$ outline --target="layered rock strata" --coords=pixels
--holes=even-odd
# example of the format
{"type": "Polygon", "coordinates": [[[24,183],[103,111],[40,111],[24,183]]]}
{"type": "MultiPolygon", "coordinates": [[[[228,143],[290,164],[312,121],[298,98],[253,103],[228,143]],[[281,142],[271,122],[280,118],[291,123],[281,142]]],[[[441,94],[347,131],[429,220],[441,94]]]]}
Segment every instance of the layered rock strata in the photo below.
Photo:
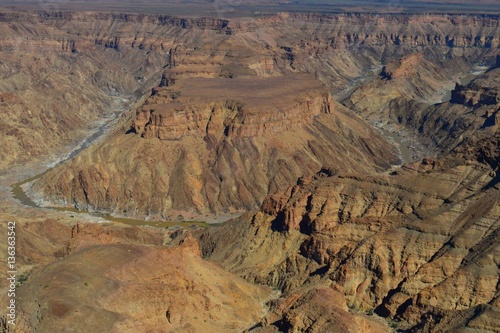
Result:
{"type": "Polygon", "coordinates": [[[207,79],[203,78],[180,79],[172,86],[156,88],[150,98],[137,110],[129,132],[119,131],[95,150],[86,152],[66,165],[57,168],[33,187],[39,192],[41,184],[51,184],[42,191],[57,204],[72,204],[85,209],[107,209],[138,214],[156,214],[173,217],[190,211],[194,214],[235,211],[257,207],[267,193],[289,185],[301,174],[314,173],[327,163],[338,163],[341,170],[364,170],[369,172],[386,168],[392,163],[398,163],[396,153],[392,147],[384,144],[384,139],[374,131],[369,129],[360,119],[351,115],[341,106],[336,106],[329,93],[322,84],[306,75],[290,75],[276,78],[207,79]]]}
{"type": "Polygon", "coordinates": [[[77,12],[21,12],[2,12],[0,19],[2,59],[3,64],[0,73],[2,78],[1,91],[15,99],[3,98],[2,139],[3,144],[0,154],[6,166],[33,158],[82,136],[81,130],[102,117],[111,106],[110,94],[127,95],[137,91],[139,96],[153,85],[161,68],[170,68],[175,77],[233,77],[253,75],[264,76],[279,76],[288,71],[310,72],[330,86],[337,97],[349,92],[351,82],[365,77],[366,69],[386,65],[400,57],[416,52],[422,52],[432,59],[447,53],[446,59],[454,59],[448,67],[466,71],[472,62],[480,58],[493,59],[499,42],[498,18],[494,16],[412,15],[396,15],[342,14],[334,15],[278,14],[261,18],[224,20],[207,18],[178,18],[165,15],[77,12]],[[466,32],[463,26],[471,27],[466,32]]]}
{"type": "MultiPolygon", "coordinates": [[[[297,185],[278,195],[267,196],[259,213],[245,216],[217,229],[209,230],[201,236],[205,255],[249,280],[278,287],[291,296],[303,287],[322,284],[341,291],[350,307],[370,314],[374,311],[378,315],[396,320],[398,329],[435,332],[466,327],[487,331],[495,331],[498,320],[498,235],[500,208],[500,191],[497,173],[499,165],[499,134],[462,147],[443,160],[428,160],[404,166],[401,170],[385,176],[364,176],[341,173],[326,169],[314,177],[300,179],[297,185]],[[232,236],[231,245],[227,241],[229,232],[232,236]]],[[[288,320],[289,313],[281,308],[283,318],[262,325],[279,327],[288,320]]],[[[329,300],[338,304],[334,297],[329,300]]]]}

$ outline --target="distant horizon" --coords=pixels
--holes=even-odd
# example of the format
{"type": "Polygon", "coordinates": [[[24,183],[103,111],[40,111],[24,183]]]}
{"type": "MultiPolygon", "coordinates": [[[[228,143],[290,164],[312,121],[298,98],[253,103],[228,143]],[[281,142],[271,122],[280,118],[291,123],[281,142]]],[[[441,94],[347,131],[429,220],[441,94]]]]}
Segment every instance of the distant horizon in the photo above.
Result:
{"type": "Polygon", "coordinates": [[[344,12],[377,13],[398,13],[407,14],[430,13],[457,14],[481,14],[500,15],[500,2],[493,0],[447,0],[439,2],[424,0],[388,0],[384,1],[376,0],[317,0],[308,2],[304,0],[291,1],[283,0],[271,0],[267,1],[257,0],[246,1],[238,0],[213,0],[209,1],[197,0],[176,0],[172,1],[150,0],[141,1],[127,0],[123,1],[113,0],[104,1],[92,0],[87,1],[75,0],[38,1],[0,0],[0,8],[4,10],[14,10],[18,8],[24,10],[49,11],[107,11],[120,12],[193,16],[206,16],[223,18],[242,17],[263,14],[271,14],[279,12],[289,12],[340,13],[344,12]]]}

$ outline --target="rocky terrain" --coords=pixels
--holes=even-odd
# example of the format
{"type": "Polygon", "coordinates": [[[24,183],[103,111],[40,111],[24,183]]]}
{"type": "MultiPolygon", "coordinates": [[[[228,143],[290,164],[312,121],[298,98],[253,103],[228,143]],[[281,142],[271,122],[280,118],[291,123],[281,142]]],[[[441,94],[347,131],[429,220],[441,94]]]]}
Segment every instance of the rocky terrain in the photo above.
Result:
{"type": "MultiPolygon", "coordinates": [[[[373,123],[395,125],[401,130],[411,134],[415,138],[430,148],[434,147],[442,155],[447,153],[460,144],[472,137],[480,138],[489,137],[498,130],[499,119],[498,112],[498,88],[500,84],[500,72],[498,59],[484,75],[474,78],[469,83],[462,85],[457,82],[451,92],[451,98],[447,101],[440,103],[432,103],[432,94],[439,89],[437,76],[447,71],[436,71],[436,66],[429,71],[433,65],[424,60],[421,55],[410,55],[384,67],[380,75],[356,90],[349,98],[345,100],[344,104],[362,114],[373,123]],[[374,95],[373,102],[367,103],[367,98],[374,95]],[[408,65],[412,70],[407,70],[408,65]]],[[[448,72],[451,76],[453,72],[449,67],[448,72]]]]}
{"type": "Polygon", "coordinates": [[[284,291],[283,302],[294,305],[290,307],[275,303],[271,313],[258,326],[261,331],[336,331],[340,322],[322,319],[321,302],[311,301],[304,311],[314,311],[308,318],[299,310],[304,303],[300,298],[315,298],[308,289],[320,286],[331,288],[341,296],[327,296],[336,304],[344,304],[363,313],[377,315],[394,320],[393,327],[405,331],[441,332],[445,331],[498,332],[498,231],[500,219],[500,191],[498,174],[500,138],[498,130],[494,136],[458,147],[453,153],[440,160],[427,159],[403,167],[386,175],[364,176],[325,169],[313,177],[300,178],[296,185],[277,195],[268,195],[259,213],[244,216],[218,228],[210,229],[200,236],[205,255],[250,281],[277,287],[284,291]]]}
{"type": "MultiPolygon", "coordinates": [[[[23,306],[17,310],[19,318],[14,332],[102,332],[199,332],[204,330],[223,332],[231,332],[244,330],[258,320],[266,310],[264,302],[273,295],[270,288],[253,285],[213,264],[202,259],[196,240],[187,237],[168,245],[177,234],[158,229],[89,224],[78,224],[70,228],[54,220],[23,224],[20,242],[23,246],[18,249],[20,261],[31,264],[48,264],[54,255],[56,260],[29,276],[29,280],[17,289],[17,300],[23,306]],[[48,232],[50,239],[45,239],[48,232]]],[[[1,322],[0,326],[5,333],[7,325],[1,322]]]]}
{"type": "Polygon", "coordinates": [[[390,63],[408,54],[421,53],[406,62],[417,61],[425,68],[422,77],[412,79],[410,83],[426,91],[404,92],[423,98],[433,90],[452,83],[450,73],[458,74],[465,71],[476,61],[494,62],[494,51],[499,44],[498,17],[446,16],[378,16],[347,14],[328,16],[296,14],[280,14],[264,18],[226,20],[222,19],[183,19],[163,15],[50,12],[7,12],[2,14],[2,91],[2,147],[0,153],[3,167],[33,159],[85,135],[89,125],[107,115],[114,100],[112,96],[136,98],[158,83],[163,67],[171,65],[174,76],[233,77],[249,75],[268,76],[280,76],[289,71],[310,73],[329,86],[336,97],[349,90],[349,82],[364,77],[367,69],[390,63]],[[462,26],[472,27],[470,31],[461,30],[462,26]],[[449,55],[443,61],[441,53],[449,55]]]}
{"type": "Polygon", "coordinates": [[[287,13],[230,19],[94,12],[7,12],[0,14],[1,46],[2,135],[1,221],[17,221],[18,284],[17,289],[17,325],[14,329],[0,316],[1,332],[242,332],[500,332],[498,234],[500,218],[499,52],[500,41],[499,18],[493,15],[378,15],[347,13],[330,15],[287,13]],[[112,115],[113,107],[127,110],[101,140],[23,187],[39,205],[74,208],[70,211],[21,206],[7,193],[18,166],[57,155],[112,115]],[[228,215],[239,216],[208,228],[159,228],[106,223],[84,211],[98,211],[148,219],[198,219],[217,221],[228,215]],[[416,139],[428,157],[403,164],[396,145],[369,123],[416,139]],[[464,82],[479,64],[487,69],[464,82]]]}
{"type": "Polygon", "coordinates": [[[46,159],[48,151],[61,151],[62,146],[74,143],[77,139],[88,136],[88,133],[106,118],[112,117],[114,111],[122,111],[130,107],[130,100],[141,97],[146,87],[160,78],[162,68],[167,56],[138,49],[119,53],[107,41],[103,41],[98,37],[99,33],[82,35],[75,29],[70,33],[63,31],[65,23],[73,24],[70,17],[60,21],[44,17],[42,13],[1,14],[2,39],[1,44],[2,53],[0,100],[2,111],[1,134],[2,146],[0,150],[1,168],[5,169],[18,163],[34,162],[41,157],[46,159]]]}
{"type": "Polygon", "coordinates": [[[370,116],[361,103],[367,103],[374,109],[391,102],[400,95],[408,99],[428,100],[436,89],[449,85],[457,68],[468,71],[475,59],[494,63],[496,55],[493,50],[499,43],[496,18],[490,17],[478,21],[476,38],[471,39],[460,31],[460,25],[474,26],[474,18],[445,16],[373,17],[366,15],[339,15],[333,16],[280,14],[268,18],[224,20],[204,19],[179,19],[144,15],[128,16],[123,19],[133,25],[146,22],[152,34],[146,37],[128,36],[122,31],[112,32],[104,40],[121,52],[129,48],[165,50],[168,56],[166,68],[159,85],[131,119],[131,123],[122,122],[123,129],[100,146],[48,174],[30,190],[39,202],[92,210],[100,209],[139,216],[186,217],[256,208],[267,193],[292,184],[298,176],[316,173],[323,165],[330,164],[347,171],[378,171],[398,163],[390,147],[381,143],[382,138],[341,106],[335,106],[331,100],[346,93],[353,81],[360,80],[367,69],[387,62],[380,80],[369,81],[390,94],[386,97],[366,98],[367,94],[378,95],[366,85],[352,93],[346,106],[362,111],[365,117],[370,116]],[[176,24],[188,32],[203,29],[213,40],[188,39],[172,46],[156,33],[176,24]],[[329,87],[332,98],[312,80],[302,82],[291,74],[299,72],[310,73],[329,87]],[[300,117],[294,116],[306,102],[310,111],[300,117]],[[324,91],[318,95],[299,95],[308,89],[324,91]],[[385,80],[393,84],[394,90],[377,84],[385,80]],[[377,26],[376,30],[366,34],[366,26],[377,26]],[[255,95],[246,96],[241,92],[251,90],[255,95]],[[346,31],[345,26],[354,26],[358,29],[346,31]],[[441,52],[446,52],[450,58],[442,59],[441,52]],[[119,152],[124,149],[130,150],[127,156],[119,152]],[[122,184],[120,189],[109,184],[122,184]]]}
{"type": "Polygon", "coordinates": [[[295,74],[274,78],[208,79],[202,78],[177,80],[174,86],[156,88],[150,98],[137,110],[128,135],[121,130],[94,151],[81,155],[70,164],[62,166],[44,177],[43,182],[51,185],[43,191],[57,205],[73,204],[82,209],[107,209],[147,215],[158,215],[174,218],[181,212],[200,214],[234,211],[257,208],[267,193],[287,186],[303,174],[314,173],[327,163],[339,165],[340,170],[367,172],[379,171],[399,162],[394,149],[384,144],[384,139],[374,131],[368,129],[360,119],[353,117],[341,106],[336,106],[327,89],[309,76],[295,74]]]}

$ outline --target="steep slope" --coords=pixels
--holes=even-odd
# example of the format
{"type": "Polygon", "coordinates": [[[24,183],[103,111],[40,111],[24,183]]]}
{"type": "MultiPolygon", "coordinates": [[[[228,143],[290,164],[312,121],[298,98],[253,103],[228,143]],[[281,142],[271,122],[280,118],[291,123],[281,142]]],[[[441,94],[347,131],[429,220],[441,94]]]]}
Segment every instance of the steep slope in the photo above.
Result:
{"type": "Polygon", "coordinates": [[[449,117],[458,123],[462,119],[473,119],[468,126],[442,126],[430,117],[423,124],[438,131],[434,132],[427,129],[423,132],[447,148],[438,159],[427,158],[383,174],[367,175],[340,172],[332,167],[326,167],[313,177],[303,177],[293,186],[279,194],[267,196],[259,213],[246,215],[200,234],[203,254],[251,281],[279,288],[285,293],[272,307],[273,316],[266,317],[260,324],[262,331],[291,330],[297,326],[304,330],[313,328],[327,330],[336,329],[334,325],[322,319],[321,314],[329,306],[346,303],[353,310],[368,314],[373,321],[380,316],[392,321],[392,326],[405,332],[497,332],[500,319],[498,298],[500,205],[500,132],[496,123],[498,79],[498,69],[494,69],[465,86],[457,86],[450,103],[423,107],[437,113],[436,117],[449,117]],[[302,297],[311,298],[308,288],[327,286],[329,292],[321,292],[321,300],[310,304],[298,303],[297,307],[310,318],[316,318],[318,327],[302,319],[292,304],[302,297]],[[441,138],[453,139],[464,137],[452,145],[441,138]]]}
{"type": "Polygon", "coordinates": [[[273,311],[264,318],[261,322],[254,326],[252,332],[257,332],[261,333],[268,332],[334,332],[367,333],[390,332],[391,328],[382,320],[368,316],[364,314],[350,310],[346,303],[345,299],[340,291],[326,286],[317,286],[303,290],[295,291],[294,293],[271,302],[273,311]]]}
{"type": "MultiPolygon", "coordinates": [[[[498,231],[500,220],[500,189],[498,179],[500,136],[498,132],[491,137],[462,145],[452,154],[441,160],[429,160],[407,165],[389,175],[367,176],[338,173],[326,169],[312,178],[301,178],[297,185],[278,195],[268,196],[257,214],[244,216],[218,228],[211,229],[200,236],[205,255],[249,280],[278,287],[290,295],[297,293],[305,286],[325,285],[341,292],[350,306],[358,310],[397,320],[397,327],[409,331],[441,332],[466,327],[483,331],[497,332],[498,314],[498,231]]],[[[289,314],[280,308],[282,319],[262,324],[280,327],[289,314]]],[[[308,311],[316,313],[312,304],[308,311]]]]}
{"type": "Polygon", "coordinates": [[[326,163],[338,163],[339,169],[371,172],[387,168],[398,161],[394,150],[385,144],[383,138],[340,106],[336,106],[326,88],[318,82],[306,75],[289,75],[275,78],[208,79],[202,78],[180,79],[173,85],[156,88],[153,94],[137,112],[128,135],[122,130],[94,150],[83,154],[69,164],[57,168],[34,186],[33,191],[43,190],[43,197],[51,197],[57,205],[70,203],[84,209],[106,209],[118,212],[124,210],[141,215],[146,214],[176,217],[179,211],[190,211],[197,214],[235,211],[256,208],[267,193],[287,186],[302,174],[315,173],[326,163]],[[45,189],[40,188],[40,184],[48,184],[45,189]]]}
{"type": "Polygon", "coordinates": [[[422,145],[428,147],[426,153],[431,156],[435,151],[444,155],[470,137],[489,137],[496,131],[499,123],[498,114],[499,103],[498,90],[500,83],[500,70],[497,64],[498,58],[487,58],[483,60],[488,66],[481,67],[485,73],[475,72],[464,77],[457,74],[454,68],[461,59],[433,62],[425,54],[411,54],[383,67],[381,74],[357,88],[343,103],[357,112],[371,122],[408,136],[422,145]],[[455,85],[449,95],[445,94],[444,77],[451,79],[446,85],[455,85]],[[461,80],[468,81],[461,84],[461,80]]]}
{"type": "MultiPolygon", "coordinates": [[[[335,97],[343,96],[355,84],[366,79],[365,71],[383,63],[395,61],[399,57],[414,59],[429,71],[420,72],[422,77],[403,88],[407,96],[428,97],[434,88],[449,84],[451,71],[468,71],[474,59],[492,59],[498,42],[497,19],[493,17],[455,16],[444,15],[374,16],[357,14],[327,15],[280,14],[264,18],[224,20],[206,19],[185,19],[148,15],[127,15],[103,16],[103,21],[118,20],[123,24],[105,33],[100,42],[121,50],[134,49],[164,50],[169,56],[160,85],[137,114],[132,130],[144,136],[142,140],[131,134],[123,135],[130,124],[122,123],[125,129],[117,130],[109,142],[71,162],[71,166],[57,168],[36,184],[31,193],[41,203],[47,195],[51,197],[45,202],[87,209],[104,209],[118,213],[125,211],[135,215],[157,215],[163,217],[233,211],[256,208],[267,193],[292,183],[299,176],[316,172],[325,164],[339,164],[339,170],[375,171],[394,163],[389,146],[376,134],[339,106],[327,107],[335,112],[325,112],[323,107],[314,102],[311,110],[303,100],[322,99],[299,94],[290,100],[294,90],[292,72],[308,72],[327,84],[335,97]],[[262,99],[262,93],[243,96],[243,89],[257,89],[261,78],[282,77],[272,84],[283,89],[271,90],[269,99],[262,99]],[[186,31],[179,40],[166,40],[162,33],[166,27],[186,31]],[[199,103],[207,95],[192,93],[197,89],[204,89],[213,84],[217,98],[210,97],[208,103],[199,103]],[[261,99],[262,104],[241,108],[228,100],[240,100],[249,105],[261,99]],[[144,35],[131,36],[129,28],[142,24],[144,35]],[[471,40],[460,24],[470,25],[477,37],[471,40]],[[215,81],[192,81],[193,89],[188,89],[192,77],[209,78],[215,81]],[[213,101],[216,105],[214,124],[209,122],[213,101]],[[280,103],[276,97],[288,90],[292,93],[280,103]],[[108,182],[125,184],[121,189],[108,186],[108,182]],[[280,113],[289,107],[294,109],[282,119],[280,113]],[[240,83],[251,78],[255,79],[253,86],[240,83]],[[126,156],[119,152],[130,149],[131,154],[126,156]],[[280,132],[284,134],[275,140],[273,136],[280,132]],[[200,38],[201,30],[208,38],[200,38]],[[297,121],[298,127],[290,126],[297,121]]],[[[95,14],[80,14],[72,17],[78,21],[93,18],[95,14]]],[[[311,80],[301,83],[314,89],[318,85],[311,80]]],[[[413,67],[412,62],[401,66],[413,67]]]]}
{"type": "Polygon", "coordinates": [[[98,30],[90,31],[85,27],[92,23],[73,21],[73,17],[46,18],[39,14],[24,13],[19,14],[1,14],[0,29],[2,33],[1,47],[0,86],[1,128],[0,169],[20,163],[34,162],[40,157],[47,157],[47,152],[61,152],[63,146],[74,144],[77,140],[88,136],[89,131],[113,116],[115,112],[123,112],[158,79],[162,67],[167,60],[165,54],[138,49],[128,50],[120,50],[98,40],[98,30]],[[83,36],[79,31],[87,31],[83,36]]]}
{"type": "Polygon", "coordinates": [[[78,130],[88,128],[89,124],[111,113],[109,109],[113,100],[110,96],[116,94],[126,97],[139,89],[139,95],[155,83],[157,73],[161,67],[177,63],[181,72],[207,76],[235,76],[243,74],[276,75],[291,70],[311,73],[331,87],[337,96],[348,90],[350,80],[364,77],[365,69],[387,63],[410,53],[426,51],[431,47],[435,56],[445,53],[456,60],[445,67],[465,72],[472,61],[494,52],[499,43],[498,19],[494,17],[431,15],[389,15],[345,14],[330,16],[322,15],[280,14],[263,18],[225,20],[217,19],[178,18],[162,15],[55,12],[45,11],[36,13],[26,12],[6,12],[1,14],[2,46],[1,90],[2,96],[2,152],[3,169],[10,164],[32,158],[83,136],[78,130]],[[466,32],[462,26],[472,27],[466,32]]]}
{"type": "Polygon", "coordinates": [[[475,139],[489,137],[498,130],[500,123],[500,100],[497,96],[500,83],[500,68],[494,68],[463,86],[458,83],[451,93],[451,98],[449,102],[441,103],[434,105],[427,105],[413,101],[406,101],[400,98],[390,102],[389,106],[390,117],[406,128],[417,134],[424,140],[430,141],[432,145],[438,147],[442,153],[446,152],[471,139],[475,139]]]}
{"type": "MultiPolygon", "coordinates": [[[[107,139],[51,171],[31,188],[31,194],[42,202],[135,215],[156,215],[166,218],[253,209],[263,201],[259,213],[250,212],[226,224],[197,232],[202,248],[201,256],[195,242],[181,232],[102,225],[77,225],[72,229],[55,221],[19,223],[21,265],[38,265],[19,289],[19,326],[34,331],[144,331],[231,331],[249,329],[264,332],[322,331],[389,332],[388,324],[405,331],[498,331],[498,311],[499,136],[497,128],[497,70],[492,70],[476,82],[456,88],[450,103],[430,105],[436,91],[450,84],[456,74],[467,73],[478,60],[492,65],[499,46],[498,18],[491,16],[338,14],[334,15],[280,14],[251,20],[183,19],[166,16],[93,13],[38,13],[34,19],[20,20],[19,30],[31,37],[19,45],[50,51],[55,44],[71,57],[101,54],[99,74],[76,61],[84,73],[80,86],[83,90],[89,72],[98,91],[126,93],[154,78],[158,84],[144,102],[125,116],[107,139]],[[398,161],[390,144],[347,108],[333,101],[368,81],[369,94],[351,94],[352,106],[369,106],[371,96],[382,121],[390,116],[416,130],[421,129],[443,152],[442,156],[382,172],[398,161]],[[272,293],[253,284],[262,283],[281,290],[283,295],[264,306],[272,293]],[[50,33],[37,38],[35,30],[47,25],[50,33]],[[373,80],[379,67],[383,75],[373,80]]],[[[54,88],[35,92],[42,106],[54,88]]],[[[19,16],[4,17],[2,28],[8,29],[19,16]]],[[[15,75],[8,74],[7,83],[17,96],[15,75]]],[[[78,129],[95,119],[82,114],[78,129]]],[[[59,91],[68,93],[71,82],[62,82],[59,91]]],[[[6,71],[17,68],[11,57],[6,71]]],[[[25,134],[18,132],[12,140],[22,140],[25,134]]],[[[61,69],[50,75],[66,77],[61,69]]],[[[7,94],[4,101],[19,101],[7,94]]],[[[20,129],[33,126],[23,121],[20,129]]]]}

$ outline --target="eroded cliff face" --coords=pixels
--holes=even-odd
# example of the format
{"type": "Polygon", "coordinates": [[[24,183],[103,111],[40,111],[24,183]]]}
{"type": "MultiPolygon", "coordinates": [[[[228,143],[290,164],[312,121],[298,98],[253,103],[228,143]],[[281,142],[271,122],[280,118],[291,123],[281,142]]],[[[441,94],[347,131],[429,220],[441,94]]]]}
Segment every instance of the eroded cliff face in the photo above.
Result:
{"type": "MultiPolygon", "coordinates": [[[[347,13],[334,15],[314,14],[300,14],[282,13],[271,17],[237,21],[230,21],[227,28],[232,32],[243,32],[259,30],[264,24],[278,29],[286,27],[282,23],[293,25],[300,24],[304,30],[321,34],[326,31],[319,31],[318,27],[324,27],[331,36],[332,45],[339,48],[363,44],[375,45],[432,46],[496,48],[500,43],[498,32],[498,19],[497,15],[486,16],[438,15],[429,14],[417,15],[373,15],[361,13],[347,13]],[[468,32],[463,31],[465,26],[471,28],[468,32]],[[372,31],[367,30],[368,26],[373,27],[372,31]]],[[[300,43],[307,43],[303,39],[300,43]]]]}
{"type": "MultiPolygon", "coordinates": [[[[349,91],[351,81],[365,77],[365,70],[390,63],[400,57],[416,52],[424,52],[432,60],[442,54],[455,60],[446,65],[456,71],[465,71],[474,59],[493,57],[499,43],[498,18],[492,16],[412,15],[388,15],[348,14],[332,15],[279,14],[263,18],[226,20],[205,18],[179,18],[163,15],[54,12],[21,12],[1,14],[2,47],[1,90],[4,95],[3,102],[2,159],[4,166],[36,157],[82,135],[78,130],[86,128],[113,108],[110,94],[128,95],[137,92],[136,97],[157,83],[160,68],[171,67],[171,76],[183,78],[198,76],[204,77],[279,76],[288,71],[312,73],[331,88],[335,96],[342,96],[349,91]]],[[[430,91],[441,84],[435,82],[429,86],[430,91]]],[[[422,87],[430,82],[424,79],[422,87]]]]}
{"type": "MultiPolygon", "coordinates": [[[[390,104],[396,101],[403,101],[424,104],[428,106],[441,101],[443,92],[453,87],[460,74],[456,68],[469,68],[468,60],[459,56],[443,60],[439,54],[435,50],[427,52],[418,52],[406,55],[385,65],[378,76],[373,76],[354,90],[352,94],[344,101],[345,105],[357,111],[366,118],[378,122],[397,122],[397,119],[393,119],[391,112],[398,112],[398,110],[390,104]]],[[[407,116],[412,116],[412,111],[406,111],[407,116]]]]}
{"type": "Polygon", "coordinates": [[[349,310],[344,297],[337,289],[324,286],[317,286],[319,287],[306,288],[290,295],[270,302],[274,310],[269,314],[255,327],[253,331],[261,333],[282,331],[291,332],[341,332],[364,333],[389,332],[392,329],[382,320],[349,310]]]}
{"type": "Polygon", "coordinates": [[[374,171],[383,170],[398,161],[395,150],[386,144],[381,136],[366,126],[359,118],[350,116],[347,110],[333,101],[326,87],[307,75],[294,75],[272,78],[211,79],[203,78],[177,80],[174,85],[156,88],[150,98],[137,111],[128,134],[119,131],[97,149],[84,153],[67,165],[59,167],[34,186],[33,191],[41,191],[50,196],[55,204],[72,204],[85,209],[103,209],[141,215],[148,214],[174,218],[180,213],[203,214],[257,208],[266,194],[293,183],[301,174],[313,174],[325,164],[334,163],[342,170],[374,171]]]}
{"type": "MultiPolygon", "coordinates": [[[[217,229],[209,230],[201,236],[204,253],[227,268],[250,280],[278,287],[291,295],[303,286],[323,284],[338,288],[352,308],[398,320],[397,328],[434,331],[454,329],[464,326],[495,332],[496,310],[498,303],[498,250],[497,233],[500,210],[500,190],[497,177],[499,133],[488,139],[462,147],[444,160],[429,160],[407,165],[390,175],[372,177],[340,173],[326,169],[312,178],[302,178],[298,184],[279,195],[267,196],[260,213],[245,216],[217,229]],[[228,231],[237,239],[237,247],[227,243],[228,231]]],[[[284,309],[281,321],[263,323],[263,325],[279,326],[289,315],[284,309]]]]}
{"type": "MultiPolygon", "coordinates": [[[[349,81],[362,78],[367,68],[403,59],[395,77],[409,80],[406,84],[393,80],[388,80],[400,93],[379,99],[386,104],[398,96],[428,98],[434,90],[449,81],[448,73],[458,69],[468,70],[471,62],[478,57],[492,59],[498,36],[496,17],[451,16],[445,15],[375,16],[356,14],[324,15],[280,14],[263,18],[224,20],[196,19],[178,19],[166,16],[81,13],[59,15],[51,14],[45,19],[64,22],[61,27],[70,31],[93,20],[97,20],[83,39],[72,46],[79,52],[96,45],[118,53],[144,52],[165,55],[164,72],[159,85],[134,116],[132,130],[140,134],[144,140],[116,133],[111,140],[115,149],[109,143],[77,161],[72,162],[71,171],[54,171],[35,186],[36,196],[52,196],[48,202],[85,208],[167,216],[178,215],[168,210],[180,210],[200,213],[247,209],[258,206],[265,194],[291,184],[298,176],[316,172],[325,164],[339,164],[342,170],[379,170],[397,162],[382,139],[359,120],[350,116],[340,107],[334,107],[326,91],[313,97],[300,94],[294,99],[266,99],[259,95],[239,97],[245,89],[253,90],[252,86],[244,87],[240,80],[255,78],[254,85],[260,85],[260,78],[282,78],[285,83],[293,72],[308,72],[327,84],[334,97],[344,95],[350,88],[349,81]],[[215,98],[190,90],[190,79],[197,89],[207,89],[212,84],[219,89],[215,98]],[[127,159],[115,157],[121,149],[133,152],[127,159]],[[465,32],[459,27],[467,23],[472,30],[465,32]],[[137,177],[124,177],[140,169],[137,177]],[[257,103],[250,107],[248,100],[257,103]]],[[[351,104],[358,109],[362,103],[374,103],[364,94],[351,104]]],[[[270,94],[285,94],[289,84],[276,81],[271,85],[284,87],[270,94]]],[[[299,83],[312,89],[318,85],[310,81],[299,83]]],[[[121,123],[126,129],[130,124],[121,123]]]]}
{"type": "Polygon", "coordinates": [[[106,44],[98,43],[99,23],[92,27],[92,22],[63,17],[49,18],[40,14],[22,13],[18,14],[2,14],[0,28],[2,32],[0,77],[3,79],[0,85],[2,117],[0,160],[0,168],[4,169],[11,164],[33,162],[43,155],[54,152],[61,152],[61,146],[72,144],[78,139],[89,136],[88,132],[118,111],[122,111],[129,108],[134,99],[141,97],[144,92],[157,81],[167,57],[159,52],[150,52],[136,48],[128,51],[110,47],[106,44]]]}
{"type": "Polygon", "coordinates": [[[177,80],[174,86],[156,88],[152,97],[137,111],[132,126],[133,131],[145,138],[158,138],[162,140],[179,140],[186,136],[205,136],[204,140],[218,147],[222,140],[221,133],[227,139],[248,138],[295,130],[312,125],[315,117],[321,114],[329,114],[334,112],[334,103],[329,93],[318,81],[314,82],[307,75],[291,75],[286,77],[259,79],[255,78],[243,79],[195,79],[177,80]]]}
{"type": "Polygon", "coordinates": [[[496,132],[500,123],[499,112],[500,104],[495,97],[500,85],[500,72],[499,68],[493,68],[464,86],[457,84],[451,95],[450,101],[431,105],[402,97],[395,98],[388,103],[386,110],[392,122],[401,126],[404,130],[414,134],[421,141],[432,147],[438,147],[438,153],[442,156],[459,145],[474,138],[487,138],[496,132]]]}
{"type": "Polygon", "coordinates": [[[500,104],[500,92],[499,88],[500,84],[500,68],[494,68],[484,75],[466,85],[457,84],[452,93],[450,102],[452,103],[461,104],[477,108],[484,106],[494,106],[500,104]]]}
{"type": "Polygon", "coordinates": [[[229,22],[229,28],[236,32],[242,31],[246,34],[269,27],[281,33],[275,40],[282,51],[278,59],[294,70],[311,72],[333,89],[335,96],[345,97],[351,87],[346,87],[351,80],[364,81],[370,74],[370,69],[375,71],[410,54],[421,52],[425,55],[425,60],[440,68],[438,75],[424,72],[420,74],[422,78],[427,83],[413,86],[425,90],[430,83],[429,94],[438,83],[448,85],[452,74],[457,74],[467,70],[471,63],[479,59],[494,62],[499,44],[498,16],[484,17],[441,15],[376,15],[360,14],[318,15],[288,14],[284,13],[271,18],[238,22],[229,22]],[[288,27],[300,28],[299,32],[288,27]],[[463,30],[466,25],[470,31],[463,30]]]}
{"type": "MultiPolygon", "coordinates": [[[[498,308],[499,138],[497,124],[497,69],[455,92],[462,99],[431,106],[435,92],[450,83],[457,72],[466,73],[477,59],[492,65],[498,52],[498,18],[486,16],[412,15],[316,15],[282,14],[250,20],[177,19],[168,16],[82,13],[41,13],[12,27],[13,18],[3,17],[2,29],[31,39],[4,41],[9,53],[4,66],[6,93],[0,97],[0,103],[27,103],[44,106],[54,90],[69,100],[68,87],[80,86],[66,78],[72,69],[82,86],[108,104],[106,92],[125,93],[156,79],[151,95],[124,117],[108,138],[47,174],[29,190],[40,203],[158,218],[186,217],[249,210],[245,215],[221,226],[197,232],[202,252],[190,236],[147,228],[118,228],[108,225],[61,226],[53,220],[40,226],[20,224],[26,231],[19,243],[23,264],[51,265],[36,269],[20,289],[22,326],[51,332],[68,325],[85,330],[131,332],[140,330],[231,331],[251,328],[263,332],[290,331],[326,331],[379,332],[390,331],[384,317],[402,330],[435,332],[457,330],[498,331],[498,308]],[[443,155],[393,169],[390,164],[400,163],[391,144],[345,106],[335,102],[335,97],[349,97],[344,103],[365,115],[394,120],[427,137],[443,155]],[[20,53],[32,55],[39,49],[47,54],[46,69],[53,65],[59,70],[45,74],[21,61],[20,53]],[[254,286],[257,282],[280,289],[285,294],[269,303],[269,313],[262,304],[271,296],[268,289],[254,286]],[[33,101],[19,92],[26,87],[33,101]],[[27,257],[34,246],[40,254],[27,257]],[[353,79],[359,87],[350,95],[353,79]],[[42,27],[38,36],[31,27],[42,27]]],[[[19,128],[25,130],[32,126],[24,120],[19,128]]],[[[88,122],[74,120],[74,129],[88,122]]],[[[12,131],[14,141],[25,134],[12,131]]]]}
{"type": "MultiPolygon", "coordinates": [[[[415,125],[422,121],[421,133],[434,138],[443,147],[442,158],[427,158],[379,175],[365,175],[341,172],[333,166],[325,167],[315,176],[299,178],[295,186],[265,198],[259,213],[246,215],[229,222],[221,228],[209,230],[200,234],[202,250],[205,255],[248,280],[273,286],[285,291],[281,301],[288,305],[310,294],[308,287],[323,285],[341,293],[340,301],[324,292],[323,296],[334,304],[345,304],[375,320],[380,316],[391,320],[393,327],[404,331],[431,332],[473,330],[498,332],[498,284],[500,193],[498,172],[500,164],[500,134],[497,127],[490,122],[496,111],[485,117],[484,112],[493,106],[479,99],[474,107],[454,102],[430,106],[422,103],[413,103],[415,125]],[[455,121],[455,127],[440,126],[439,117],[455,121]],[[229,234],[239,241],[228,243],[229,234]],[[423,114],[430,115],[424,121],[419,117],[423,114]]],[[[259,324],[263,332],[298,327],[313,328],[298,312],[276,301],[273,305],[273,316],[268,316],[259,324]]],[[[498,69],[493,69],[466,86],[469,91],[476,89],[476,94],[498,88],[498,69]]],[[[322,321],[318,307],[322,302],[311,304],[300,303],[295,306],[318,320],[315,329],[334,330],[333,325],[322,321]]]]}

